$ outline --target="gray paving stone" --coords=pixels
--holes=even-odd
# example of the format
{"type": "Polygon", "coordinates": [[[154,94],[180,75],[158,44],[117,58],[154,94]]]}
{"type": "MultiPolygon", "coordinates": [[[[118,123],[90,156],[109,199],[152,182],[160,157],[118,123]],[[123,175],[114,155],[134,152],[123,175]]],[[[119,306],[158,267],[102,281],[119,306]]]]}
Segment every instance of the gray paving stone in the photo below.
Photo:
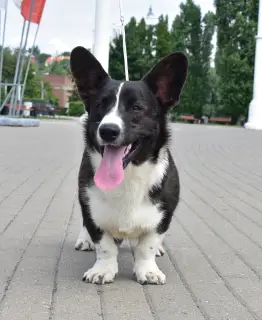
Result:
{"type": "Polygon", "coordinates": [[[253,319],[252,315],[241,304],[227,287],[219,275],[209,263],[201,251],[190,238],[179,224],[173,224],[169,234],[169,235],[166,239],[166,243],[171,256],[171,260],[177,267],[183,275],[184,282],[188,287],[195,301],[205,317],[209,319],[227,319],[242,320],[253,319]]]}
{"type": "Polygon", "coordinates": [[[79,206],[76,200],[77,176],[83,145],[80,125],[75,121],[42,121],[39,128],[1,128],[1,135],[7,138],[0,139],[0,319],[7,320],[75,320],[105,320],[117,319],[144,320],[243,320],[262,320],[262,162],[261,133],[236,128],[177,124],[172,126],[173,138],[171,149],[179,168],[181,180],[181,203],[165,241],[167,255],[156,260],[167,276],[167,284],[163,286],[140,286],[132,276],[133,256],[129,246],[124,245],[119,252],[119,273],[114,283],[106,286],[95,286],[81,281],[82,275],[95,262],[95,254],[91,252],[78,252],[73,249],[81,223],[79,206]]]}
{"type": "Polygon", "coordinates": [[[234,225],[221,217],[221,215],[217,214],[212,207],[208,206],[208,204],[195,197],[193,201],[191,196],[186,199],[192,199],[187,202],[191,209],[195,209],[200,217],[211,227],[216,231],[216,233],[226,241],[226,243],[230,245],[232,249],[236,251],[237,253],[250,267],[254,271],[261,277],[262,273],[262,261],[261,248],[257,244],[253,242],[244,234],[234,227],[234,225]]]}

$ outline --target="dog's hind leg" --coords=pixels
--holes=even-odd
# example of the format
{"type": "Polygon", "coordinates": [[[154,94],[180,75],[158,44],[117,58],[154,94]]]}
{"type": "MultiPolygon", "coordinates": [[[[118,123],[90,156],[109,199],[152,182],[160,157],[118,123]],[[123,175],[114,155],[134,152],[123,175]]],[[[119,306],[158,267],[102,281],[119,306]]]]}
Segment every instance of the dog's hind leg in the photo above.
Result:
{"type": "Polygon", "coordinates": [[[78,238],[76,242],[75,247],[76,250],[85,251],[91,251],[95,250],[95,247],[87,228],[87,225],[89,228],[92,221],[91,219],[90,221],[90,210],[88,202],[88,199],[86,195],[86,189],[83,187],[79,187],[79,195],[78,193],[79,199],[79,203],[81,208],[82,218],[82,225],[78,238]]]}
{"type": "Polygon", "coordinates": [[[163,256],[165,254],[165,250],[161,244],[158,249],[156,251],[156,256],[159,257],[163,256]]]}
{"type": "Polygon", "coordinates": [[[95,248],[94,243],[93,243],[89,234],[85,226],[83,226],[80,231],[77,241],[75,245],[75,249],[77,250],[84,251],[91,251],[95,250],[95,248]]]}
{"type": "Polygon", "coordinates": [[[114,240],[115,244],[119,247],[121,247],[122,243],[123,243],[123,239],[118,239],[114,238],[114,240]]]}

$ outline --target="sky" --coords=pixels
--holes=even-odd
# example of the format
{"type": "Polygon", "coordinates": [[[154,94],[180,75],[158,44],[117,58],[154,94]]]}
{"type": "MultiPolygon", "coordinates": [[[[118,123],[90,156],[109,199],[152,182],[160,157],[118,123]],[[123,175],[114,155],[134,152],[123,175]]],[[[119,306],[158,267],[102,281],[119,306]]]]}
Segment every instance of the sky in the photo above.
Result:
{"type": "MultiPolygon", "coordinates": [[[[36,43],[42,52],[53,54],[65,51],[71,51],[74,47],[80,45],[91,49],[93,42],[93,35],[95,15],[95,0],[46,0],[46,5],[43,14],[36,43]]],[[[122,0],[123,13],[126,23],[133,15],[138,19],[145,17],[151,4],[155,17],[164,14],[168,14],[171,20],[179,13],[179,5],[182,0],[122,0]]],[[[13,0],[9,0],[8,6],[7,17],[5,46],[17,47],[20,42],[22,26],[23,21],[18,8],[14,4],[13,0]]],[[[120,24],[119,9],[118,0],[111,0],[111,10],[110,14],[112,26],[112,35],[114,28],[118,28],[120,24]]],[[[214,11],[213,0],[194,0],[201,8],[203,14],[210,10],[214,11]]],[[[32,24],[28,42],[29,47],[33,44],[33,40],[36,29],[36,25],[32,24]]]]}

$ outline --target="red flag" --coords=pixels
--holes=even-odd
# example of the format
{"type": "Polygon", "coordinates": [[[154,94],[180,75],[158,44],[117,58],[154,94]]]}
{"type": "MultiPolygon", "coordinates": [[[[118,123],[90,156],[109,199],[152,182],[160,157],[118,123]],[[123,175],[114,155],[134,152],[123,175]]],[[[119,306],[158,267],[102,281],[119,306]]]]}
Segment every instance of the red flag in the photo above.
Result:
{"type": "Polygon", "coordinates": [[[39,24],[41,20],[42,15],[44,8],[46,0],[22,0],[21,7],[21,13],[25,20],[30,21],[33,23],[39,24]],[[33,8],[31,18],[30,17],[31,5],[33,5],[33,8]]]}

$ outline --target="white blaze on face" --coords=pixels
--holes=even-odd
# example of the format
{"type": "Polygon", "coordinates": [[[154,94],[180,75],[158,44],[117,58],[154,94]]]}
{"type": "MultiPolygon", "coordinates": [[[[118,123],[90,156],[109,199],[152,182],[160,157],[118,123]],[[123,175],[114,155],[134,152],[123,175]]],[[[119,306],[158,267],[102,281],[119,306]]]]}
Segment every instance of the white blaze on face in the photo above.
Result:
{"type": "Polygon", "coordinates": [[[101,161],[99,166],[96,171],[94,178],[94,181],[97,187],[103,190],[110,190],[116,188],[120,184],[121,184],[124,178],[124,174],[123,161],[127,147],[122,145],[117,146],[115,145],[120,144],[123,136],[124,128],[124,123],[119,112],[120,95],[124,83],[121,83],[118,88],[116,95],[116,99],[115,104],[111,110],[104,116],[101,122],[98,127],[97,133],[97,137],[98,143],[102,144],[103,142],[100,133],[103,127],[117,126],[119,130],[117,133],[117,137],[114,141],[115,146],[108,144],[105,145],[101,161]]]}
{"type": "Polygon", "coordinates": [[[124,84],[124,82],[119,85],[119,86],[116,93],[116,101],[114,107],[105,115],[100,124],[98,128],[97,133],[98,141],[101,141],[101,138],[99,134],[99,129],[102,125],[107,124],[113,124],[117,125],[120,129],[120,136],[122,135],[124,128],[124,123],[119,113],[119,100],[121,91],[124,84]]]}

